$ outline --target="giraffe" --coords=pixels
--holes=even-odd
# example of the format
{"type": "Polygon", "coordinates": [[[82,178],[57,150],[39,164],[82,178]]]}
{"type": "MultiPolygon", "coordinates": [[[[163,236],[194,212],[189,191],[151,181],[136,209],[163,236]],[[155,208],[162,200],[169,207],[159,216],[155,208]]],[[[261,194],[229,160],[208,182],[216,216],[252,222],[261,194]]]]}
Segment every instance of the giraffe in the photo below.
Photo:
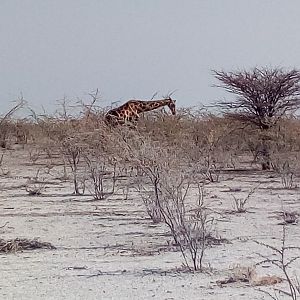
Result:
{"type": "Polygon", "coordinates": [[[137,122],[139,118],[139,114],[159,108],[159,107],[168,106],[174,116],[176,113],[175,103],[177,102],[169,97],[159,100],[144,101],[142,100],[130,100],[124,104],[116,108],[110,110],[106,113],[105,117],[105,121],[107,125],[114,126],[128,124],[135,127],[137,122]]]}

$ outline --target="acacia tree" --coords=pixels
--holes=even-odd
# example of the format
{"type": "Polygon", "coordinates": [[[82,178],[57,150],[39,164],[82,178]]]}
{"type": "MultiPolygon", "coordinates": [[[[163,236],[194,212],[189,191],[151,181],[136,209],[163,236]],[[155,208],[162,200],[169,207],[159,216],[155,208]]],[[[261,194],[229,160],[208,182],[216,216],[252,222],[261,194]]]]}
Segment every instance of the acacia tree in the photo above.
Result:
{"type": "MultiPolygon", "coordinates": [[[[294,111],[300,107],[300,71],[293,69],[287,72],[281,68],[275,68],[271,69],[267,68],[255,68],[249,71],[226,72],[224,71],[213,71],[215,78],[219,80],[222,84],[216,85],[237,96],[234,100],[227,102],[219,102],[218,105],[225,110],[226,115],[234,119],[239,120],[246,124],[251,124],[255,126],[263,132],[265,132],[275,126],[282,117],[288,112],[294,111]]],[[[262,140],[263,148],[263,154],[267,161],[262,165],[263,169],[270,169],[269,154],[266,144],[262,140]]]]}

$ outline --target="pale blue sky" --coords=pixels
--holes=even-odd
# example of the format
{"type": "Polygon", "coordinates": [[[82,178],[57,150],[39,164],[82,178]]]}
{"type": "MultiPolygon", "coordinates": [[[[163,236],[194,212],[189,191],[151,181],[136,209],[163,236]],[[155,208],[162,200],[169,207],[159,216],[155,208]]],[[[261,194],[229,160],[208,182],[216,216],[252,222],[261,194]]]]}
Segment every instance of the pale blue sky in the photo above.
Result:
{"type": "Polygon", "coordinates": [[[162,95],[170,91],[178,89],[174,96],[182,107],[215,101],[227,95],[211,85],[215,83],[211,70],[216,69],[230,70],[262,66],[300,67],[300,0],[294,0],[161,0],[0,0],[0,111],[5,110],[22,92],[26,100],[37,108],[42,105],[47,109],[52,110],[57,100],[66,96],[71,99],[79,98],[88,99],[87,94],[98,87],[105,106],[114,100],[124,102],[130,98],[149,99],[156,90],[162,95]]]}

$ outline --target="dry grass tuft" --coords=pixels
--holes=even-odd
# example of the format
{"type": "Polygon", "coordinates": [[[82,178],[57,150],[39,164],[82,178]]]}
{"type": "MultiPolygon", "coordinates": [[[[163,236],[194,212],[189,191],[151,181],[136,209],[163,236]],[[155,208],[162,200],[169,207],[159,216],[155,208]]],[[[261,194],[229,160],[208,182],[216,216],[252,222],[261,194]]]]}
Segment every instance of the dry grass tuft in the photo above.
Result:
{"type": "Polygon", "coordinates": [[[247,283],[253,286],[265,286],[274,285],[282,282],[283,278],[274,275],[260,276],[257,275],[256,271],[254,266],[248,267],[237,265],[232,270],[232,275],[226,279],[217,281],[217,284],[220,286],[227,284],[241,282],[247,283]]]}
{"type": "Polygon", "coordinates": [[[17,239],[12,239],[8,240],[0,239],[0,253],[9,253],[26,250],[45,249],[56,249],[51,243],[45,242],[41,242],[36,239],[31,240],[25,239],[15,238],[17,239]]]}
{"type": "Polygon", "coordinates": [[[292,211],[282,211],[279,215],[283,220],[284,221],[278,224],[282,225],[291,224],[296,224],[298,223],[300,214],[298,212],[292,211]]]}

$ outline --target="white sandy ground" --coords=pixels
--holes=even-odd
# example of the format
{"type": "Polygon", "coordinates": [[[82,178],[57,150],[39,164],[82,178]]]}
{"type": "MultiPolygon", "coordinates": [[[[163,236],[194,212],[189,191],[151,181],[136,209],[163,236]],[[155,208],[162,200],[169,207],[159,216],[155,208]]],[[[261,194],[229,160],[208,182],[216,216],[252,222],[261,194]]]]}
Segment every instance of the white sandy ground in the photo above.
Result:
{"type": "MultiPolygon", "coordinates": [[[[276,213],[281,210],[300,211],[300,200],[299,189],[288,190],[281,188],[280,178],[271,173],[253,172],[224,174],[220,182],[208,185],[205,190],[207,204],[224,214],[217,221],[217,232],[220,237],[228,239],[230,243],[214,246],[207,250],[204,263],[209,267],[206,273],[186,273],[173,271],[181,266],[182,261],[181,254],[168,246],[172,240],[168,234],[168,229],[163,225],[154,225],[146,215],[142,201],[138,193],[131,188],[127,201],[121,191],[103,201],[94,201],[92,196],[73,196],[71,182],[63,182],[43,173],[47,159],[38,160],[36,165],[28,164],[28,149],[7,151],[4,160],[4,168],[9,171],[8,175],[0,177],[0,226],[7,222],[7,226],[1,229],[1,238],[38,238],[43,241],[52,243],[58,249],[26,251],[20,253],[0,255],[0,299],[168,299],[271,299],[256,288],[246,283],[234,283],[220,287],[216,284],[217,280],[228,278],[231,273],[230,269],[238,264],[242,266],[250,266],[262,260],[256,253],[260,253],[270,257],[270,250],[257,244],[253,240],[279,246],[282,233],[276,213]],[[35,173],[41,167],[40,178],[47,178],[46,189],[42,196],[29,196],[22,184],[35,173]],[[232,209],[232,193],[237,197],[243,197],[260,182],[259,187],[249,200],[247,213],[239,214],[231,214],[225,211],[232,209]],[[240,187],[242,192],[228,192],[230,188],[240,187]]],[[[287,245],[300,246],[300,233],[299,224],[287,226],[288,237],[287,245]]],[[[256,269],[259,275],[282,275],[277,269],[264,265],[256,269]]],[[[289,272],[300,277],[300,265],[298,261],[289,272]]],[[[284,282],[275,286],[261,288],[271,292],[275,288],[284,288],[288,285],[284,282]]],[[[51,173],[61,170],[57,166],[51,173]]]]}

